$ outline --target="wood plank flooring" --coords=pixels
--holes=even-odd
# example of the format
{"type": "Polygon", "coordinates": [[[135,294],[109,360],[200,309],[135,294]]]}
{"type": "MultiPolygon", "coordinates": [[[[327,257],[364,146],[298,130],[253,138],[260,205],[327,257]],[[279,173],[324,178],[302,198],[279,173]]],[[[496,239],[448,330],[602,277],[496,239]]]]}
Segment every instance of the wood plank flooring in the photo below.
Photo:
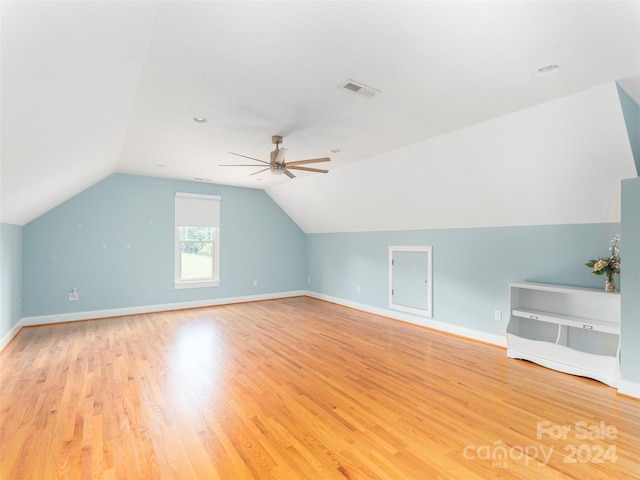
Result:
{"type": "Polygon", "coordinates": [[[1,480],[80,479],[287,479],[524,479],[640,479],[640,402],[596,381],[559,373],[524,361],[507,358],[503,349],[391,320],[305,297],[37,327],[23,329],[0,355],[0,476],[1,480]]]}

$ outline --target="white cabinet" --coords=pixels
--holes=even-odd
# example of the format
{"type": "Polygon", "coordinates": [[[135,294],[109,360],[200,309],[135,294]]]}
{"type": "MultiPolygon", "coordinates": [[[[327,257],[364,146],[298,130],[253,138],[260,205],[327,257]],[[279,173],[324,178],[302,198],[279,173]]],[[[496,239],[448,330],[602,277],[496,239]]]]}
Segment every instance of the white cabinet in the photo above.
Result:
{"type": "Polygon", "coordinates": [[[620,318],[620,294],[596,289],[537,283],[510,283],[510,318],[507,327],[507,355],[512,358],[525,359],[553,369],[598,380],[610,386],[617,387],[619,378],[620,318]]]}

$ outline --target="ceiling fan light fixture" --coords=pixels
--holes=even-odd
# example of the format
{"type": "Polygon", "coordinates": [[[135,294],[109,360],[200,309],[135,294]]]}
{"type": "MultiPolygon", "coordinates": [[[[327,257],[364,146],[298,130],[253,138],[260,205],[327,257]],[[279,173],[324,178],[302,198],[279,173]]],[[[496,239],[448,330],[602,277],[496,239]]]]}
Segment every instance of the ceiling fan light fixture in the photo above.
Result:
{"type": "Polygon", "coordinates": [[[275,163],[279,164],[283,164],[285,162],[286,156],[289,150],[283,147],[284,148],[278,148],[277,150],[277,154],[275,159],[275,163]]]}

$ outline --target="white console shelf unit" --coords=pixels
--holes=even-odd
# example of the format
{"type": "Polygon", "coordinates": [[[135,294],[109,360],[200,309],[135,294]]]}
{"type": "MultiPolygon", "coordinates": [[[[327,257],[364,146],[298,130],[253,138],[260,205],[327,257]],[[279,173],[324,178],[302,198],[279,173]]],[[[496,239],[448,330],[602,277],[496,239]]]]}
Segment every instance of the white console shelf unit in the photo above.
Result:
{"type": "Polygon", "coordinates": [[[614,387],[618,386],[620,371],[619,365],[620,337],[620,294],[597,289],[527,282],[509,284],[510,296],[510,316],[506,332],[508,357],[528,360],[543,366],[571,374],[592,378],[614,387]]]}

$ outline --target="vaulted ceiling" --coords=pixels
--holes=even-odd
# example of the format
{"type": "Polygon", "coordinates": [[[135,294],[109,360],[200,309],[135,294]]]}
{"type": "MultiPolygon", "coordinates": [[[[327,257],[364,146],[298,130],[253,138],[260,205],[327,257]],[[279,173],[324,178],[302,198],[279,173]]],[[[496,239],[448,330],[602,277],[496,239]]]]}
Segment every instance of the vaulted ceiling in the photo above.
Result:
{"type": "MultiPolygon", "coordinates": [[[[1,221],[22,225],[114,172],[192,180],[264,189],[308,232],[348,227],[317,225],[304,219],[299,202],[319,202],[341,188],[340,198],[360,202],[358,178],[366,181],[367,164],[379,162],[380,155],[402,156],[412,146],[614,81],[629,85],[629,91],[639,99],[640,50],[640,2],[482,2],[435,1],[427,2],[230,2],[142,2],[130,1],[60,2],[2,1],[2,73],[1,221]],[[250,163],[227,152],[268,160],[272,135],[282,135],[291,160],[330,156],[329,175],[300,172],[294,180],[249,167],[224,167],[219,164],[250,163]],[[339,87],[351,79],[379,92],[370,98],[339,87]],[[553,64],[561,67],[553,76],[538,68],[553,64]],[[337,172],[347,168],[356,172],[343,177],[337,172]]],[[[426,171],[407,163],[398,182],[426,171]]],[[[437,175],[439,162],[431,160],[429,173],[437,175]]],[[[474,167],[447,165],[462,172],[474,167]]],[[[453,188],[459,197],[465,184],[453,188]]],[[[619,174],[629,175],[626,165],[619,174]]]]}

